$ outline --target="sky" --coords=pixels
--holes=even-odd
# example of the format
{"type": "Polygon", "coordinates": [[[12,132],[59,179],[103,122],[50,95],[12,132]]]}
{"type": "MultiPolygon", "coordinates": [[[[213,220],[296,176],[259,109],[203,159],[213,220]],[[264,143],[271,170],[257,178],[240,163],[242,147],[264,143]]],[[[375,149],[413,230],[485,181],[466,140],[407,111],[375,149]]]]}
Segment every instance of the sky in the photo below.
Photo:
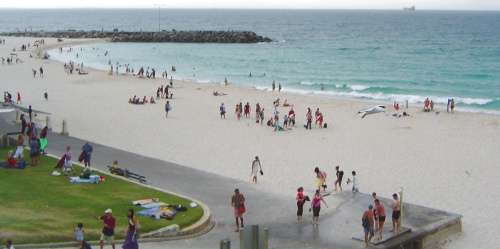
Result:
{"type": "Polygon", "coordinates": [[[500,10],[500,0],[140,0],[63,0],[0,0],[0,8],[84,8],[88,7],[95,8],[152,8],[160,6],[163,8],[229,8],[274,9],[399,9],[410,6],[415,5],[417,9],[456,10],[500,10]]]}

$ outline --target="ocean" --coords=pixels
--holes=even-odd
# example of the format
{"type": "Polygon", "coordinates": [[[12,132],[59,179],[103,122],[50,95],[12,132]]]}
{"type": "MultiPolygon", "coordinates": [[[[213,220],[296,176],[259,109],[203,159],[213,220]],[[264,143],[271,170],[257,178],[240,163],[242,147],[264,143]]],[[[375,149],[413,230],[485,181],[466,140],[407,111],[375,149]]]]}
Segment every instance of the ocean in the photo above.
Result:
{"type": "Polygon", "coordinates": [[[284,91],[299,93],[374,100],[387,102],[407,100],[411,103],[422,103],[427,96],[439,104],[446,104],[448,98],[453,97],[459,109],[500,113],[500,12],[426,11],[313,10],[197,10],[141,9],[18,10],[0,10],[0,31],[31,30],[60,30],[64,29],[148,31],[163,30],[249,30],[271,38],[274,42],[257,44],[103,43],[78,46],[71,53],[54,50],[49,53],[55,60],[82,62],[87,66],[109,70],[108,62],[124,64],[129,64],[136,69],[141,66],[155,68],[160,77],[161,72],[175,64],[177,71],[173,78],[196,80],[200,82],[223,82],[225,77],[232,83],[269,89],[273,80],[282,85],[284,91]]]}

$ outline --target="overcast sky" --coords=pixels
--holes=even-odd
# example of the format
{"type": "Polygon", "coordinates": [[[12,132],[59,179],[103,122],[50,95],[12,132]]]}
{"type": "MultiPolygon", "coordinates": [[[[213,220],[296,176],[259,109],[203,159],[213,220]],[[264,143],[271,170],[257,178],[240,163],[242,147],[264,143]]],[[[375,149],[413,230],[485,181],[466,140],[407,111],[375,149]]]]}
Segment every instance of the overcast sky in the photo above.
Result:
{"type": "Polygon", "coordinates": [[[84,7],[100,7],[123,8],[151,8],[159,5],[164,8],[290,8],[299,9],[303,8],[314,9],[320,9],[324,8],[335,9],[400,9],[405,6],[415,5],[419,9],[467,10],[500,10],[500,0],[139,0],[53,0],[0,0],[0,8],[6,7],[11,8],[61,8],[84,7]]]}

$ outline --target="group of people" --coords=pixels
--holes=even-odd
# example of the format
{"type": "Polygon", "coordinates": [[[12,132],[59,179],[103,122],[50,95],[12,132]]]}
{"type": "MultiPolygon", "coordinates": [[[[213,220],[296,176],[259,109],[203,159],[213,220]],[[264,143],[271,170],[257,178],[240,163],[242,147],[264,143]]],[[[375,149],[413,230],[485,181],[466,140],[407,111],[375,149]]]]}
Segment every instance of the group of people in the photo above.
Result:
{"type": "MultiPolygon", "coordinates": [[[[362,225],[364,232],[364,237],[365,245],[368,246],[374,236],[377,235],[377,240],[382,240],[384,232],[384,226],[386,219],[386,214],[384,205],[377,196],[375,192],[371,194],[373,199],[374,204],[369,204],[368,208],[364,212],[362,216],[362,225]]],[[[400,231],[401,217],[401,203],[398,194],[394,193],[392,196],[392,200],[391,204],[392,212],[391,219],[392,217],[392,230],[389,232],[393,232],[398,235],[400,231]]]]}
{"type": "Polygon", "coordinates": [[[145,96],[141,99],[141,98],[134,95],[131,99],[130,97],[128,103],[130,104],[141,105],[149,103],[152,104],[156,104],[156,102],[152,95],[149,99],[145,96]]]}
{"type": "MultiPolygon", "coordinates": [[[[269,118],[266,123],[268,127],[273,127],[275,131],[281,131],[290,129],[296,126],[296,114],[293,105],[288,104],[286,100],[285,100],[282,107],[289,107],[289,111],[281,118],[279,109],[280,105],[280,100],[278,97],[273,103],[273,107],[272,114],[269,118]]],[[[248,101],[244,106],[242,101],[235,105],[235,115],[238,120],[241,120],[243,118],[250,119],[252,115],[252,107],[248,101]]],[[[264,107],[259,103],[255,103],[255,119],[256,123],[264,124],[264,107]]],[[[317,107],[315,114],[315,121],[316,127],[322,128],[326,128],[328,126],[324,122],[324,116],[322,112],[317,107]]],[[[312,112],[310,107],[308,106],[306,116],[306,125],[303,126],[307,129],[312,129],[313,117],[312,112]]],[[[221,119],[225,119],[227,111],[225,104],[221,103],[219,106],[219,113],[221,119]]]]}
{"type": "Polygon", "coordinates": [[[39,73],[39,77],[42,78],[43,78],[44,74],[44,72],[43,67],[40,67],[38,71],[36,69],[32,69],[33,78],[35,78],[37,76],[37,72],[39,73]]]}
{"type": "Polygon", "coordinates": [[[28,138],[28,143],[30,150],[29,154],[30,156],[32,166],[36,166],[38,163],[40,154],[45,154],[45,150],[48,143],[47,137],[48,131],[48,127],[46,126],[39,131],[36,125],[32,120],[31,115],[30,116],[30,121],[28,122],[22,113],[20,117],[21,125],[21,130],[17,138],[16,144],[16,148],[15,152],[9,152],[7,157],[7,161],[11,167],[24,166],[19,164],[19,163],[24,161],[24,154],[25,138],[28,138]]]}
{"type": "Polygon", "coordinates": [[[172,99],[173,97],[173,92],[172,90],[173,86],[173,82],[170,82],[169,85],[165,85],[165,88],[162,84],[161,86],[157,88],[156,94],[156,98],[158,99],[161,98],[172,99]]]}
{"type": "MultiPolygon", "coordinates": [[[[112,249],[115,249],[115,242],[114,238],[116,225],[116,219],[112,213],[112,209],[105,209],[104,215],[98,217],[103,223],[103,227],[101,231],[101,236],[99,242],[100,249],[104,249],[104,244],[106,243],[111,245],[112,249]]],[[[135,214],[134,209],[130,208],[127,213],[127,225],[126,236],[122,246],[123,249],[139,249],[138,242],[139,223],[135,214]]],[[[85,232],[83,223],[78,223],[74,229],[74,233],[75,239],[78,243],[80,249],[91,249],[90,245],[85,239],[85,232]]]]}

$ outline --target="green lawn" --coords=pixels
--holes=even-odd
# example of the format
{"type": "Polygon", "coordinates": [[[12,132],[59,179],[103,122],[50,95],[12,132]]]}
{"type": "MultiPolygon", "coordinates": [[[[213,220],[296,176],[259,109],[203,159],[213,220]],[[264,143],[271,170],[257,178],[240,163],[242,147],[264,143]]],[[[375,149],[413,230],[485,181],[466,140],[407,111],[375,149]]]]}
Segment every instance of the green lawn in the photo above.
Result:
{"type": "MultiPolygon", "coordinates": [[[[12,239],[15,244],[52,242],[73,241],[73,229],[79,221],[84,224],[86,240],[98,240],[102,226],[101,222],[97,217],[103,214],[105,209],[111,208],[117,221],[117,227],[115,231],[115,238],[123,238],[126,226],[126,211],[133,206],[131,200],[158,197],[161,201],[171,204],[181,204],[188,207],[188,212],[180,212],[171,222],[164,219],[158,221],[147,217],[139,217],[141,233],[152,231],[171,224],[177,224],[182,228],[194,223],[202,217],[203,213],[202,207],[189,208],[189,200],[147,188],[108,176],[104,183],[84,185],[71,184],[65,176],[51,176],[50,173],[56,164],[56,159],[42,156],[39,165],[35,167],[28,166],[23,170],[0,168],[0,240],[3,246],[6,239],[12,239]]],[[[0,160],[4,160],[8,149],[0,149],[0,160]]],[[[29,157],[25,151],[25,157],[29,163],[29,157]]],[[[81,168],[75,166],[76,171],[81,168]]],[[[141,209],[134,207],[136,211],[141,209]]]]}

